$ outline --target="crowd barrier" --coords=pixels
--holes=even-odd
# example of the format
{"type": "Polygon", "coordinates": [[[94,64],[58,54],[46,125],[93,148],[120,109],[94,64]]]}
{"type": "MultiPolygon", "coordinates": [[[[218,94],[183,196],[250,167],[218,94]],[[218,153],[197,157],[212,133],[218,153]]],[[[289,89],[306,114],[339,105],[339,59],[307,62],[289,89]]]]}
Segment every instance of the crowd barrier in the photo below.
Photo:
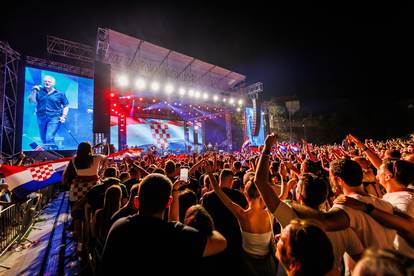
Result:
{"type": "Polygon", "coordinates": [[[58,185],[56,184],[44,188],[32,194],[29,199],[22,203],[14,203],[0,211],[0,257],[7,251],[9,247],[23,238],[30,229],[34,222],[36,217],[38,216],[45,205],[49,203],[58,190],[58,185]]]}

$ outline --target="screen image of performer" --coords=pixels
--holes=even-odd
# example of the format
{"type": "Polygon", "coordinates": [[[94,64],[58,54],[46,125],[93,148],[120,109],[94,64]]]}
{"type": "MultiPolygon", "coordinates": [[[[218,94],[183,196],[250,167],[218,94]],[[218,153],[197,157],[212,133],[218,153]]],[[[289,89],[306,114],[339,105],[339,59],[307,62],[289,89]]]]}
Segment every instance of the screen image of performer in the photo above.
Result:
{"type": "Polygon", "coordinates": [[[34,85],[28,98],[30,103],[36,104],[36,113],[40,136],[45,150],[52,149],[56,150],[58,149],[55,143],[55,136],[61,124],[65,123],[69,109],[69,103],[64,93],[59,91],[54,88],[56,82],[55,78],[49,75],[45,75],[43,79],[43,86],[39,85],[34,85]]]}

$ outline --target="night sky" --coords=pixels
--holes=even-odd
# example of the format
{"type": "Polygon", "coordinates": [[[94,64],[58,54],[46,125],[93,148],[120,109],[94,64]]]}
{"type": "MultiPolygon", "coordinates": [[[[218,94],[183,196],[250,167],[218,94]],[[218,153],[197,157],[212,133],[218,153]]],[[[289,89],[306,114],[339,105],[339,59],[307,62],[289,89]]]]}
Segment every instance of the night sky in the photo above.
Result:
{"type": "Polygon", "coordinates": [[[337,104],[357,102],[364,106],[373,102],[369,112],[387,113],[386,103],[393,102],[409,103],[405,99],[414,98],[408,80],[408,42],[411,36],[409,10],[403,1],[381,6],[376,3],[348,5],[313,5],[290,1],[276,1],[272,6],[268,3],[257,1],[242,1],[226,4],[209,2],[195,6],[189,3],[171,4],[129,4],[115,0],[113,4],[83,4],[78,2],[59,7],[54,4],[40,3],[30,4],[18,3],[1,18],[0,40],[8,41],[11,47],[23,54],[46,57],[46,35],[52,35],[74,41],[94,45],[97,27],[104,27],[125,33],[246,75],[248,84],[260,81],[264,84],[264,97],[297,96],[303,103],[303,108],[314,111],[339,108],[337,104]],[[294,2],[288,5],[283,2],[294,2]]]}

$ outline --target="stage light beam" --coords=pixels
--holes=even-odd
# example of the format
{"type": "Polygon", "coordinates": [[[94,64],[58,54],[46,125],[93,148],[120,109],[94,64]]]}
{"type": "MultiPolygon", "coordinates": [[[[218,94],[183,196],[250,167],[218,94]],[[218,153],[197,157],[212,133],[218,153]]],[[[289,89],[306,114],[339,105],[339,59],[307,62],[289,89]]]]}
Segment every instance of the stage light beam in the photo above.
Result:
{"type": "Polygon", "coordinates": [[[146,83],[144,79],[140,78],[138,78],[135,83],[135,87],[139,90],[144,90],[146,87],[146,83]]]}
{"type": "Polygon", "coordinates": [[[165,89],[164,87],[165,93],[170,94],[174,92],[174,86],[171,84],[166,84],[165,89]]]}

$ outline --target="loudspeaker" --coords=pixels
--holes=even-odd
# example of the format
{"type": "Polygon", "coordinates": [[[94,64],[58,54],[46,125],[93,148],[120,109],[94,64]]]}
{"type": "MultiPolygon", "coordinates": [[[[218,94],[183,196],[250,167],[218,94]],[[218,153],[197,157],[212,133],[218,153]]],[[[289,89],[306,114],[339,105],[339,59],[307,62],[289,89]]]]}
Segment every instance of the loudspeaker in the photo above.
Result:
{"type": "Polygon", "coordinates": [[[261,122],[261,112],[260,103],[258,99],[254,98],[252,99],[253,107],[253,120],[252,131],[251,129],[252,136],[258,136],[259,134],[261,122]]]}
{"type": "Polygon", "coordinates": [[[110,127],[110,104],[111,82],[111,66],[108,64],[104,64],[100,62],[96,62],[95,65],[94,90],[94,101],[93,124],[93,133],[104,133],[106,137],[109,137],[110,127]]]}

